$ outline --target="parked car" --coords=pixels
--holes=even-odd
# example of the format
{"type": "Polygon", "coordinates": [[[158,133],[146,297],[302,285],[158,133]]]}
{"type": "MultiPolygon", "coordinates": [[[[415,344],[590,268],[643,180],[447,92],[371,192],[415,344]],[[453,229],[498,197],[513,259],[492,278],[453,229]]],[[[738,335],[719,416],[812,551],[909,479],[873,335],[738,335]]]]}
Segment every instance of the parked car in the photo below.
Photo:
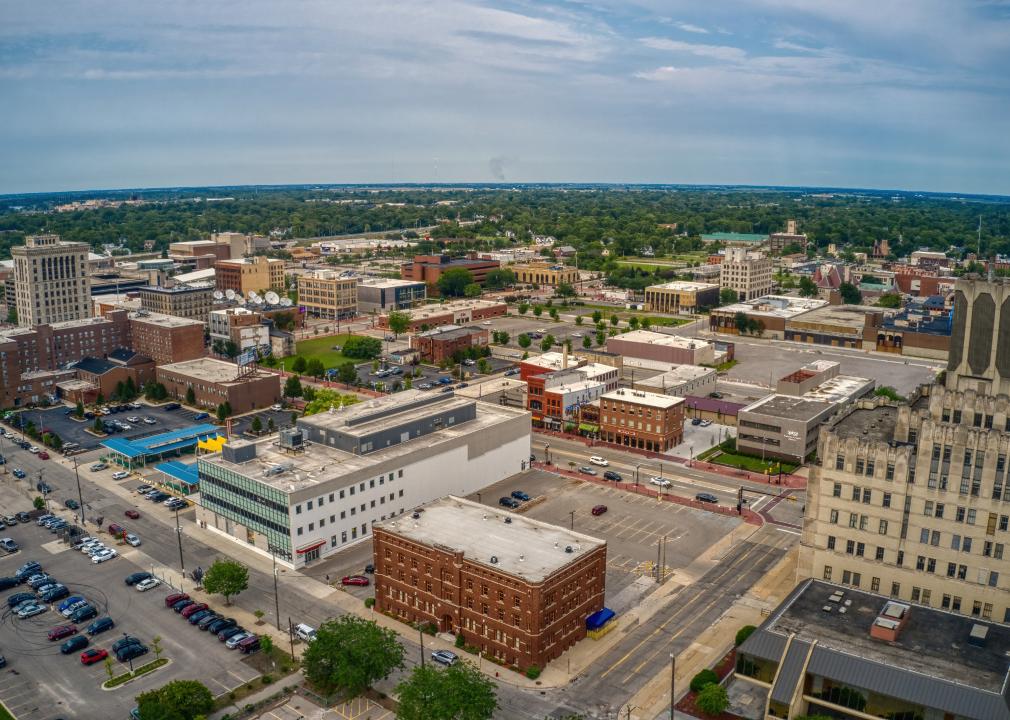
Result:
{"type": "Polygon", "coordinates": [[[136,584],[136,589],[140,592],[144,592],[155,587],[159,586],[161,583],[159,579],[153,577],[141,581],[136,584]]]}
{"type": "Polygon", "coordinates": [[[529,495],[523,491],[519,490],[515,490],[511,492],[511,497],[523,502],[529,501],[531,499],[529,495]]]}
{"type": "Polygon", "coordinates": [[[24,592],[19,592],[9,596],[7,599],[8,608],[14,608],[27,601],[34,601],[35,597],[34,593],[24,592]]]}
{"type": "Polygon", "coordinates": [[[7,515],[2,518],[4,524],[9,527],[15,527],[18,523],[17,518],[13,515],[7,515]]]}
{"type": "Polygon", "coordinates": [[[240,642],[235,646],[242,654],[250,654],[256,652],[260,649],[260,639],[258,635],[251,635],[240,642]]]}
{"type": "Polygon", "coordinates": [[[177,402],[170,402],[163,406],[163,410],[171,411],[179,409],[181,406],[181,404],[177,402]]]}
{"type": "Polygon", "coordinates": [[[72,510],[75,510],[80,508],[79,502],[73,499],[68,499],[64,501],[65,507],[72,510]]]}
{"type": "Polygon", "coordinates": [[[24,479],[26,476],[25,472],[19,468],[15,468],[13,471],[13,475],[17,478],[20,479],[24,479]]]}
{"type": "Polygon", "coordinates": [[[431,659],[435,662],[448,666],[454,665],[458,660],[458,656],[453,652],[446,650],[436,650],[431,653],[431,659]]]}
{"type": "Polygon", "coordinates": [[[208,605],[205,603],[195,603],[180,610],[180,614],[182,617],[187,619],[196,613],[207,609],[208,605]]]}
{"type": "Polygon", "coordinates": [[[716,504],[718,503],[718,499],[714,494],[708,493],[703,492],[696,494],[695,499],[700,502],[716,504]]]}
{"type": "Polygon", "coordinates": [[[693,426],[697,426],[701,424],[701,419],[697,417],[696,417],[692,419],[691,423],[693,426]]]}
{"type": "Polygon", "coordinates": [[[49,455],[47,451],[41,450],[37,453],[38,458],[44,460],[48,460],[50,456],[49,455]]]}
{"type": "Polygon", "coordinates": [[[104,660],[108,655],[108,651],[103,648],[90,648],[81,653],[80,658],[82,665],[91,665],[104,660]]]}
{"type": "Polygon", "coordinates": [[[186,600],[190,599],[188,594],[182,593],[173,593],[164,598],[164,602],[166,607],[172,607],[176,603],[186,600]]]}
{"type": "Polygon", "coordinates": [[[27,523],[30,521],[30,517],[29,513],[23,511],[19,511],[15,516],[20,523],[27,523]]]}
{"type": "Polygon", "coordinates": [[[194,421],[204,420],[210,417],[208,413],[204,412],[201,412],[194,415],[193,418],[194,421]]]}
{"type": "Polygon", "coordinates": [[[705,419],[707,420],[702,420],[701,425],[703,427],[707,427],[712,425],[712,421],[705,419]]]}
{"type": "Polygon", "coordinates": [[[131,519],[140,519],[140,514],[137,510],[129,509],[124,512],[125,516],[131,519]]]}
{"type": "Polygon", "coordinates": [[[302,641],[307,643],[315,640],[317,632],[315,628],[303,623],[300,623],[295,626],[295,635],[302,641]]]}
{"type": "Polygon", "coordinates": [[[367,586],[370,584],[370,580],[366,576],[360,575],[354,575],[350,576],[344,576],[341,580],[341,584],[345,586],[367,586]]]}
{"type": "Polygon", "coordinates": [[[140,538],[136,534],[132,533],[127,533],[125,537],[126,543],[133,547],[137,547],[142,544],[140,538]]]}
{"type": "Polygon", "coordinates": [[[125,635],[114,642],[111,647],[113,653],[116,653],[120,650],[132,644],[143,644],[138,638],[127,635],[125,635]]]}
{"type": "Polygon", "coordinates": [[[152,425],[156,424],[157,421],[153,418],[149,417],[144,417],[142,421],[143,423],[148,425],[152,425]]]}
{"type": "Polygon", "coordinates": [[[93,564],[101,564],[118,556],[118,552],[112,549],[107,549],[93,556],[92,561],[93,564]]]}
{"type": "Polygon", "coordinates": [[[90,643],[86,635],[75,635],[63,643],[60,648],[60,652],[63,654],[69,654],[85,648],[90,643]]]}
{"type": "Polygon", "coordinates": [[[512,509],[518,508],[521,504],[519,501],[511,497],[506,496],[499,499],[499,505],[512,509]]]}
{"type": "Polygon", "coordinates": [[[601,515],[607,512],[608,508],[606,505],[597,505],[592,508],[591,513],[592,515],[597,516],[601,515]]]}
{"type": "Polygon", "coordinates": [[[219,640],[222,634],[226,636],[225,645],[228,649],[233,649],[242,641],[252,636],[252,634],[244,630],[239,630],[236,628],[231,628],[219,634],[219,640]]]}
{"type": "Polygon", "coordinates": [[[122,648],[116,652],[117,659],[121,662],[126,662],[148,653],[148,648],[142,644],[131,644],[122,648]]]}
{"type": "Polygon", "coordinates": [[[17,551],[20,547],[10,538],[0,538],[0,547],[8,553],[13,553],[17,551]]]}
{"type": "Polygon", "coordinates": [[[77,595],[73,595],[61,601],[57,608],[58,611],[65,616],[66,616],[70,613],[64,612],[77,603],[85,603],[86,601],[83,596],[77,595]]]}
{"type": "Polygon", "coordinates": [[[107,527],[107,531],[110,535],[117,536],[121,536],[125,532],[125,528],[118,524],[114,523],[110,523],[107,527]]]}
{"type": "Polygon", "coordinates": [[[135,572],[125,577],[124,580],[125,584],[131,586],[145,580],[151,579],[153,577],[152,573],[144,571],[139,572],[135,572]]]}
{"type": "Polygon", "coordinates": [[[108,468],[108,464],[104,462],[97,462],[90,466],[90,471],[95,472],[104,470],[108,468]]]}
{"type": "Polygon", "coordinates": [[[621,475],[617,472],[607,470],[609,471],[605,471],[603,475],[604,479],[617,482],[621,482],[623,479],[621,475]]]}
{"type": "Polygon", "coordinates": [[[672,487],[672,482],[666,479],[654,476],[650,478],[650,484],[658,486],[662,488],[667,488],[672,487]]]}
{"type": "Polygon", "coordinates": [[[103,617],[94,620],[86,629],[87,634],[93,636],[114,628],[116,623],[109,617],[103,617]]]}
{"type": "Polygon", "coordinates": [[[115,480],[121,480],[129,477],[129,473],[125,471],[118,471],[112,474],[112,478],[115,480]]]}
{"type": "Polygon", "coordinates": [[[140,417],[136,416],[128,416],[126,421],[133,423],[138,423],[142,422],[140,417]]]}
{"type": "Polygon", "coordinates": [[[597,474],[596,470],[588,466],[583,466],[578,469],[579,472],[583,474],[592,476],[596,476],[597,474]]]}
{"type": "Polygon", "coordinates": [[[589,459],[591,464],[604,467],[609,466],[609,461],[602,457],[593,455],[589,459]]]}
{"type": "Polygon", "coordinates": [[[210,609],[204,609],[196,612],[186,618],[191,625],[196,625],[205,618],[213,618],[219,616],[210,609]]]}
{"type": "Polygon", "coordinates": [[[76,625],[63,625],[54,627],[49,630],[47,634],[48,641],[53,641],[60,640],[75,634],[78,632],[76,625]]]}
{"type": "Polygon", "coordinates": [[[41,570],[41,565],[38,561],[30,560],[22,565],[15,574],[17,576],[23,575],[23,579],[27,579],[32,574],[41,570]]]}
{"type": "Polygon", "coordinates": [[[47,606],[34,602],[30,602],[18,608],[17,613],[19,618],[24,619],[32,617],[43,613],[47,611],[47,606]]]}
{"type": "Polygon", "coordinates": [[[55,601],[69,596],[69,589],[62,585],[57,585],[59,586],[50,589],[40,595],[40,600],[47,603],[51,603],[55,601]]]}
{"type": "Polygon", "coordinates": [[[4,590],[9,589],[15,587],[19,584],[17,579],[12,576],[8,577],[0,577],[0,590],[4,590]]]}
{"type": "Polygon", "coordinates": [[[178,601],[171,606],[174,612],[180,613],[186,608],[196,604],[197,602],[187,597],[178,601]]]}

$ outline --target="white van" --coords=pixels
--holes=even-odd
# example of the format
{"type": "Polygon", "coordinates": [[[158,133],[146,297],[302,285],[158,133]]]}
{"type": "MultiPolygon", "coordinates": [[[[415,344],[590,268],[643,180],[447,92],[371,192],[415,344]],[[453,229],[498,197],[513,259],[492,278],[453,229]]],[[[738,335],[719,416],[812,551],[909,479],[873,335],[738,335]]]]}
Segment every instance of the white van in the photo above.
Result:
{"type": "Polygon", "coordinates": [[[316,630],[310,626],[301,623],[295,626],[295,635],[301,640],[307,643],[312,642],[316,636],[316,630]]]}
{"type": "Polygon", "coordinates": [[[604,467],[609,466],[609,462],[604,458],[600,456],[590,456],[589,460],[591,464],[604,467]]]}

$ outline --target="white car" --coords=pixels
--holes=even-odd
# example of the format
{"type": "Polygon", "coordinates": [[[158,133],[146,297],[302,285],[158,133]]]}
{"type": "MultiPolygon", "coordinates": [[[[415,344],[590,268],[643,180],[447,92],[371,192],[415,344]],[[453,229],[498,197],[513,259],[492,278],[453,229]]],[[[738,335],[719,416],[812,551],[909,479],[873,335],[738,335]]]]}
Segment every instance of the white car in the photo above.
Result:
{"type": "Polygon", "coordinates": [[[128,423],[124,423],[122,422],[118,424],[119,428],[124,431],[133,429],[132,428],[132,426],[128,423]]]}
{"type": "Polygon", "coordinates": [[[118,471],[112,474],[112,478],[116,480],[124,479],[129,477],[130,473],[123,471],[118,471]]]}
{"type": "Polygon", "coordinates": [[[119,555],[116,551],[111,549],[107,549],[107,550],[103,552],[92,557],[92,564],[99,564],[112,559],[119,555]]]}
{"type": "Polygon", "coordinates": [[[252,636],[252,633],[246,632],[240,632],[228,639],[225,644],[228,649],[234,649],[237,647],[238,643],[247,638],[252,636]]]}
{"type": "Polygon", "coordinates": [[[85,544],[81,548],[81,552],[84,554],[89,554],[97,548],[105,548],[104,543],[98,540],[92,540],[85,544]]]}
{"type": "Polygon", "coordinates": [[[14,437],[13,433],[4,430],[3,435],[6,439],[13,439],[14,437]]]}
{"type": "Polygon", "coordinates": [[[280,411],[284,408],[279,404],[275,404],[271,406],[271,410],[276,411],[280,411]]]}
{"type": "Polygon", "coordinates": [[[481,324],[486,325],[492,325],[492,323],[490,320],[486,320],[481,324]]]}
{"type": "Polygon", "coordinates": [[[141,421],[140,417],[136,416],[128,416],[126,421],[133,423],[140,423],[141,421]]]}
{"type": "Polygon", "coordinates": [[[111,549],[101,543],[93,545],[86,550],[84,553],[92,557],[106,552],[111,549]]]}
{"type": "Polygon", "coordinates": [[[591,456],[589,459],[590,463],[599,466],[605,467],[609,466],[609,461],[604,458],[600,456],[591,456]]]}
{"type": "Polygon", "coordinates": [[[160,585],[160,581],[156,578],[152,577],[144,580],[136,584],[136,590],[140,592],[144,592],[160,585]]]}
{"type": "Polygon", "coordinates": [[[141,541],[139,537],[132,533],[126,533],[125,540],[130,546],[137,547],[141,545],[141,541]]]}
{"type": "Polygon", "coordinates": [[[152,425],[156,424],[156,420],[150,417],[146,417],[142,420],[145,424],[152,425]]]}
{"type": "Polygon", "coordinates": [[[40,448],[36,446],[33,445],[29,447],[29,452],[34,453],[32,454],[37,454],[40,452],[40,448]]]}
{"type": "Polygon", "coordinates": [[[672,486],[672,482],[664,478],[660,478],[655,476],[651,477],[649,482],[654,485],[664,488],[668,488],[672,486]]]}

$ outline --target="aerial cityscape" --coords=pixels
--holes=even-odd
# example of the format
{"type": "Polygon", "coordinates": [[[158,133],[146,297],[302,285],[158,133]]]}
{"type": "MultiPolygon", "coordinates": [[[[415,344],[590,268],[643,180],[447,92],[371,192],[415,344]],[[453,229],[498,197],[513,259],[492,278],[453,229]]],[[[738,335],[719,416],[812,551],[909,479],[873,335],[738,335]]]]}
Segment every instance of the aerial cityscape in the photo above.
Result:
{"type": "Polygon", "coordinates": [[[1007,134],[1010,9],[1004,2],[908,2],[538,3],[190,3],[15,3],[5,8],[0,83],[5,100],[0,209],[0,720],[1010,720],[1010,147],[1007,134]]]}

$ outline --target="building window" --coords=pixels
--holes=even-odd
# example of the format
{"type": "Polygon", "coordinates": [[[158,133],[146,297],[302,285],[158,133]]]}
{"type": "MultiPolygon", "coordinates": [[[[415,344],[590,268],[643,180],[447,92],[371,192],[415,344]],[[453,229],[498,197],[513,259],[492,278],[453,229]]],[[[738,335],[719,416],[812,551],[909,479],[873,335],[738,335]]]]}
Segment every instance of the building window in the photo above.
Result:
{"type": "Polygon", "coordinates": [[[302,527],[298,527],[296,533],[299,536],[303,535],[303,529],[302,527]]]}
{"type": "Polygon", "coordinates": [[[836,538],[833,536],[828,536],[827,541],[827,550],[834,550],[836,546],[836,538]]]}
{"type": "Polygon", "coordinates": [[[871,586],[870,588],[871,592],[879,592],[880,581],[879,577],[871,577],[871,586]]]}
{"type": "MultiPolygon", "coordinates": [[[[826,581],[831,581],[832,577],[832,566],[825,566],[823,573],[823,579],[826,581]]],[[[1007,615],[1010,616],[1010,607],[1007,610],[1007,615]]]]}
{"type": "Polygon", "coordinates": [[[885,549],[882,547],[877,547],[875,553],[875,561],[884,561],[884,555],[885,549]]]}
{"type": "Polygon", "coordinates": [[[834,483],[833,488],[833,497],[841,497],[842,487],[840,483],[834,483]]]}
{"type": "Polygon", "coordinates": [[[302,508],[301,504],[299,504],[295,506],[295,510],[296,514],[301,514],[302,510],[302,508]]]}
{"type": "Polygon", "coordinates": [[[829,521],[833,524],[837,524],[838,518],[838,512],[835,508],[830,510],[829,521]]]}

